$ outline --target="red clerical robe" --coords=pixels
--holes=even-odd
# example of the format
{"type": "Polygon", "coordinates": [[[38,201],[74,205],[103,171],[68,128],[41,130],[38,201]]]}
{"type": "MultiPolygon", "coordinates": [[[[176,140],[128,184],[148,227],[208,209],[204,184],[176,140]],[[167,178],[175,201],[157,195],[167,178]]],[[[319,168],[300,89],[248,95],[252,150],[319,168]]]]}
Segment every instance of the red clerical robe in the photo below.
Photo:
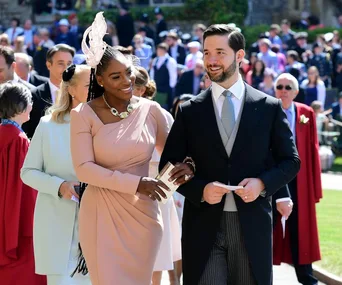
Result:
{"type": "Polygon", "coordinates": [[[13,125],[0,125],[0,227],[0,285],[46,285],[46,276],[38,275],[35,274],[35,268],[33,248],[33,216],[37,192],[33,189],[24,184],[20,178],[20,170],[23,164],[28,148],[29,143],[26,135],[13,125]]]}
{"type": "MultiPolygon", "coordinates": [[[[299,238],[298,242],[299,250],[299,264],[309,264],[321,259],[320,253],[318,231],[317,225],[315,204],[318,203],[322,196],[321,172],[319,154],[319,148],[315,115],[312,109],[306,105],[295,102],[296,116],[295,132],[296,134],[296,143],[301,163],[300,171],[297,176],[297,180],[298,234],[299,238]],[[306,124],[300,121],[302,115],[309,119],[306,124]]],[[[287,225],[285,231],[285,237],[283,240],[283,233],[279,215],[274,231],[274,264],[278,265],[282,262],[292,264],[292,257],[290,247],[289,231],[287,225]]]]}

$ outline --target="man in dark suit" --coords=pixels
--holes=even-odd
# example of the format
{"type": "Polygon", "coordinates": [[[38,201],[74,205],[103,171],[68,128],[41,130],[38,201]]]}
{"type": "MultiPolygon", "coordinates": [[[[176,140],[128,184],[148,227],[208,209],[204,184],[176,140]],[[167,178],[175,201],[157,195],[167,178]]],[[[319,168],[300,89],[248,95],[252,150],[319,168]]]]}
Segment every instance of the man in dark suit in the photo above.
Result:
{"type": "Polygon", "coordinates": [[[160,163],[160,169],[169,161],[173,163],[191,158],[194,164],[194,177],[183,176],[190,181],[177,189],[186,198],[183,217],[182,248],[184,284],[215,285],[237,284],[250,285],[272,285],[272,217],[271,196],[293,178],[299,170],[300,160],[280,101],[261,92],[244,83],[239,73],[239,65],[244,58],[245,39],[239,31],[224,24],[210,26],[204,33],[204,64],[209,77],[212,81],[212,87],[199,94],[196,98],[181,105],[165,146],[160,163]],[[268,165],[270,150],[275,162],[273,168],[268,165]],[[244,187],[235,191],[228,190],[227,185],[244,187]]]}
{"type": "Polygon", "coordinates": [[[33,108],[30,114],[30,120],[22,126],[28,137],[30,138],[32,137],[39,122],[41,117],[44,116],[45,112],[56,100],[60,84],[62,80],[62,75],[64,71],[73,61],[73,57],[75,54],[75,50],[71,47],[67,45],[63,44],[58,44],[50,49],[47,53],[46,62],[47,68],[49,69],[50,75],[49,81],[37,87],[36,91],[32,93],[33,101],[33,108]]]}
{"type": "Polygon", "coordinates": [[[154,42],[155,37],[155,33],[149,25],[150,22],[149,17],[147,13],[144,13],[140,18],[138,23],[139,27],[139,32],[141,27],[142,28],[146,31],[146,35],[145,36],[153,40],[154,42]]]}
{"type": "Polygon", "coordinates": [[[333,118],[333,119],[338,120],[342,120],[342,92],[339,93],[339,98],[338,102],[334,103],[332,106],[332,114],[331,114],[333,118]]]}
{"type": "Polygon", "coordinates": [[[178,37],[177,33],[173,32],[169,32],[166,39],[166,42],[169,46],[169,50],[168,52],[170,56],[174,58],[177,62],[179,64],[184,65],[186,56],[186,51],[184,46],[178,42],[179,37],[178,37]]]}
{"type": "Polygon", "coordinates": [[[199,93],[200,89],[200,83],[202,78],[204,74],[204,67],[203,60],[199,59],[196,62],[195,68],[192,70],[185,71],[181,76],[176,86],[176,95],[177,97],[182,95],[183,94],[191,94],[196,95],[199,93]]]}
{"type": "Polygon", "coordinates": [[[131,15],[128,11],[128,7],[124,6],[122,6],[119,10],[119,16],[117,17],[116,26],[117,33],[119,41],[119,44],[124,47],[126,47],[130,46],[135,33],[134,25],[134,21],[131,15]]]}
{"type": "Polygon", "coordinates": [[[155,16],[157,20],[156,25],[156,33],[155,44],[157,45],[161,42],[159,34],[164,31],[167,31],[167,24],[164,18],[162,10],[158,7],[156,7],[154,11],[155,12],[155,16]]]}

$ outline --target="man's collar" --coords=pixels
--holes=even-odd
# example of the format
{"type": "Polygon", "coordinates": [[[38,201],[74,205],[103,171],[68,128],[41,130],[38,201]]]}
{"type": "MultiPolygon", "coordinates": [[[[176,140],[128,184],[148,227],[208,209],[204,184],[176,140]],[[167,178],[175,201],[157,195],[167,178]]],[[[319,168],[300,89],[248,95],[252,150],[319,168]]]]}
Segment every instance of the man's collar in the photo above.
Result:
{"type": "MultiPolygon", "coordinates": [[[[239,75],[238,79],[228,90],[239,100],[242,98],[245,92],[245,86],[243,81],[241,75],[239,75]]],[[[216,82],[212,82],[212,93],[216,101],[220,96],[221,96],[223,92],[227,90],[216,82]]]]}

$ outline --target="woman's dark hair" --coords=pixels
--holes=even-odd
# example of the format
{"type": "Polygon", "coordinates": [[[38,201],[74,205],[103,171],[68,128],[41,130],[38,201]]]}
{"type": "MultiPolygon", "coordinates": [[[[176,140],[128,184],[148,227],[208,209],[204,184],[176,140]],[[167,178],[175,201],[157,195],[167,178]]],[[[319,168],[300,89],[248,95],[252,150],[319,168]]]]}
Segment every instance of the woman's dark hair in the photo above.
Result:
{"type": "Polygon", "coordinates": [[[32,101],[32,96],[30,90],[25,86],[23,84],[10,82],[5,82],[7,83],[0,84],[0,119],[9,119],[14,117],[24,112],[32,101]]]}
{"type": "Polygon", "coordinates": [[[260,75],[263,75],[266,67],[264,62],[262,60],[258,59],[257,59],[253,67],[252,76],[257,76],[257,73],[256,66],[259,61],[262,65],[262,68],[260,72],[260,75]]]}
{"type": "Polygon", "coordinates": [[[176,98],[173,104],[173,106],[171,112],[172,115],[174,119],[176,118],[177,108],[178,110],[178,105],[181,103],[183,103],[192,99],[196,98],[196,96],[191,94],[184,94],[176,98]]]}
{"type": "Polygon", "coordinates": [[[225,24],[214,24],[216,25],[212,25],[205,30],[203,36],[203,43],[204,43],[207,37],[217,35],[222,36],[226,35],[228,40],[228,45],[235,53],[240,50],[245,50],[245,39],[242,33],[238,30],[225,24]]]}

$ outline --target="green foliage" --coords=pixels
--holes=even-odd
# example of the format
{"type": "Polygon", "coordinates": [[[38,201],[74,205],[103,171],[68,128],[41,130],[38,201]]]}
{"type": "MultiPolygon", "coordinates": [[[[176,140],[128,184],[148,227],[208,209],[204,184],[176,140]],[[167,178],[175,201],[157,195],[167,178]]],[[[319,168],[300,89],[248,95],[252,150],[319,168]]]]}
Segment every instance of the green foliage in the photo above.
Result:
{"type": "Polygon", "coordinates": [[[341,220],[342,207],[341,203],[342,199],[342,191],[324,190],[323,194],[323,198],[320,203],[316,204],[320,244],[322,260],[316,263],[320,267],[338,276],[342,277],[342,238],[342,218],[341,220]]]}
{"type": "Polygon", "coordinates": [[[255,26],[247,26],[242,28],[242,33],[244,34],[246,41],[246,49],[255,42],[258,38],[260,33],[262,33],[268,31],[269,27],[268,25],[259,25],[255,26]]]}
{"type": "MultiPolygon", "coordinates": [[[[215,23],[229,23],[233,22],[240,26],[242,25],[248,9],[248,5],[247,0],[186,0],[184,6],[170,7],[162,7],[163,12],[166,20],[179,21],[190,21],[196,20],[210,24],[215,23]]],[[[133,7],[129,10],[134,20],[137,20],[144,12],[150,15],[150,19],[154,19],[154,7],[133,7]]],[[[97,12],[92,10],[92,11],[79,12],[78,15],[80,23],[84,25],[89,25],[93,20],[97,12]]],[[[118,14],[118,10],[116,9],[105,10],[104,16],[109,20],[114,21],[118,14]]]]}

